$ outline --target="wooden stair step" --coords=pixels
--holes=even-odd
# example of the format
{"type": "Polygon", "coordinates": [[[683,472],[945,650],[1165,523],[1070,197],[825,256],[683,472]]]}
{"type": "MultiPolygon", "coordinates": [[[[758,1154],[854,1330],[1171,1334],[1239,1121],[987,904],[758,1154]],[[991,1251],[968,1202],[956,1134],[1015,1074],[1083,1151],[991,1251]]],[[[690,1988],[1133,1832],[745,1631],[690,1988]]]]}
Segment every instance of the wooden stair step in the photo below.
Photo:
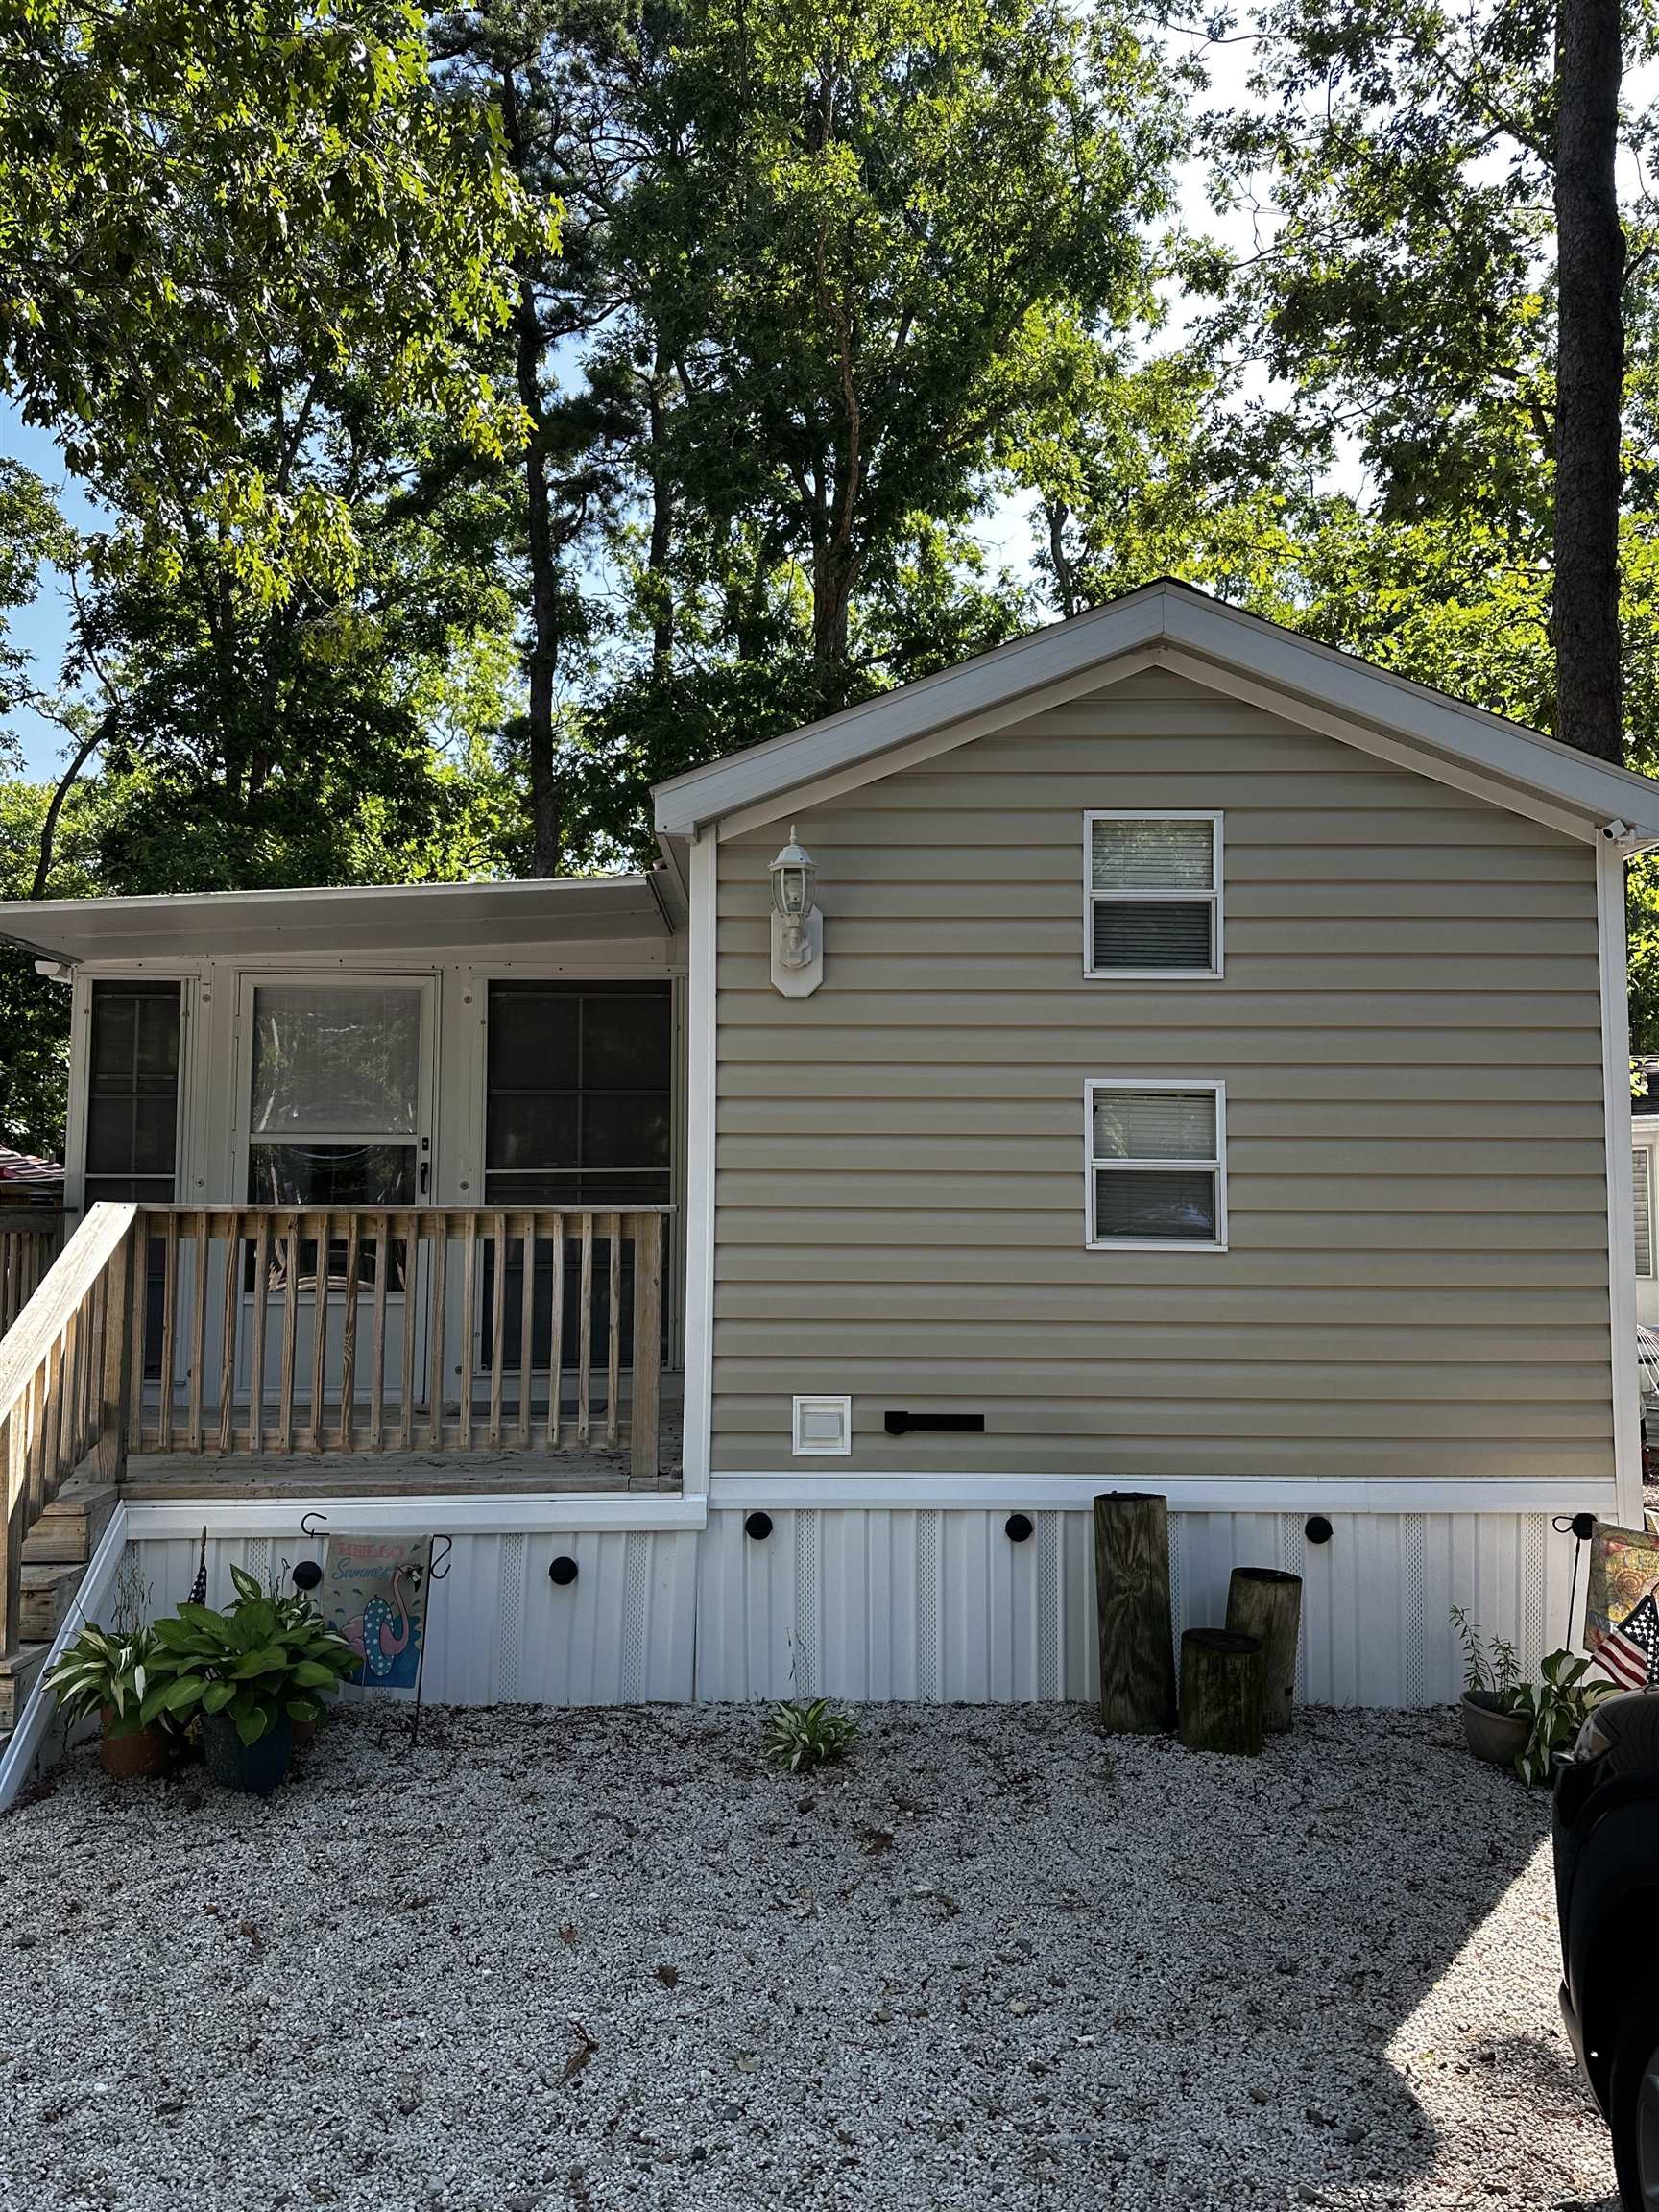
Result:
{"type": "Polygon", "coordinates": [[[25,1564],[21,1573],[20,1639],[27,1643],[42,1639],[50,1642],[67,1615],[84,1574],[82,1563],[32,1565],[25,1564]]]}
{"type": "Polygon", "coordinates": [[[19,1645],[12,1651],[0,1656],[0,1735],[9,1734],[14,1726],[36,1679],[42,1669],[49,1647],[47,1642],[19,1645]]]}
{"type": "Polygon", "coordinates": [[[73,1483],[49,1504],[30,1528],[23,1547],[24,1566],[86,1564],[117,1504],[118,1494],[114,1487],[73,1483]]]}

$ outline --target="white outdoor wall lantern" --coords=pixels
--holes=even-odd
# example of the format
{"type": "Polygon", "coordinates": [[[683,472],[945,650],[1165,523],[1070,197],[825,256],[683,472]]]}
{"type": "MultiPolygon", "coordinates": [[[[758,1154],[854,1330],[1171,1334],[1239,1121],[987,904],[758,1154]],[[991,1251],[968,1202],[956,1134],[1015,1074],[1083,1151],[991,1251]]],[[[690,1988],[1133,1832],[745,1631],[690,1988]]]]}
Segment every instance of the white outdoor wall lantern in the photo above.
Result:
{"type": "Polygon", "coordinates": [[[806,997],[818,988],[823,976],[823,917],[815,902],[817,866],[797,841],[793,825],[788,842],[770,865],[771,913],[771,980],[776,990],[786,997],[806,997]]]}

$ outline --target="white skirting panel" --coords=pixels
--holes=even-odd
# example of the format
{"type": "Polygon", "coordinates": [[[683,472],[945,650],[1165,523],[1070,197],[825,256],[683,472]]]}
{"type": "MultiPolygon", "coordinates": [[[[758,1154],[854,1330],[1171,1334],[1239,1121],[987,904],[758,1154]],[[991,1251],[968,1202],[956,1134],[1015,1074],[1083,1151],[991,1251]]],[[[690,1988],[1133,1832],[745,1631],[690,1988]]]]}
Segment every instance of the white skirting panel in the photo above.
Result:
{"type": "MultiPolygon", "coordinates": [[[[1081,1511],[1035,1511],[1033,1536],[1018,1545],[1005,1535],[1006,1511],[878,1509],[777,1510],[770,1537],[749,1539],[739,1511],[711,1510],[699,1571],[696,1689],[700,1699],[746,1699],[824,1694],[851,1699],[928,1698],[961,1701],[1091,1698],[1097,1694],[1092,1518],[1081,1511]]],[[[1303,1514],[1171,1513],[1171,1594],[1177,1628],[1220,1623],[1234,1565],[1272,1565],[1303,1575],[1304,1605],[1299,1694],[1310,1702],[1399,1707],[1452,1700],[1462,1685],[1448,1608],[1461,1602],[1485,1635],[1514,1642],[1527,1670],[1577,1629],[1568,1619],[1575,1544],[1541,1515],[1334,1514],[1330,1543],[1309,1544],[1303,1514]]]]}
{"type": "MultiPolygon", "coordinates": [[[[697,1534],[690,1531],[641,1530],[455,1536],[447,1571],[432,1592],[423,1688],[427,1701],[463,1704],[509,1702],[589,1705],[688,1701],[692,1696],[697,1534]],[[577,1579],[565,1587],[553,1585],[547,1570],[559,1554],[577,1560],[577,1579]]],[[[303,1558],[322,1558],[323,1543],[297,1536],[208,1538],[208,1600],[218,1605],[231,1599],[230,1563],[240,1564],[268,1585],[303,1558]]],[[[188,1596],[198,1566],[198,1539],[150,1536],[136,1546],[153,1613],[166,1612],[188,1596]]]]}
{"type": "MultiPolygon", "coordinates": [[[[434,1702],[541,1701],[569,1705],[830,1695],[848,1699],[1016,1701],[1097,1695],[1092,1517],[1074,1509],[1036,1509],[1028,1541],[1009,1541],[1004,1509],[779,1508],[766,1539],[748,1537],[741,1510],[711,1509],[706,1529],[458,1535],[431,1605],[424,1693],[434,1702]],[[557,1588],[547,1569],[562,1552],[579,1563],[576,1582],[557,1588]]],[[[1330,1543],[1308,1543],[1303,1513],[1174,1511],[1170,1516],[1172,1593],[1177,1628],[1220,1623],[1233,1565],[1278,1565],[1305,1577],[1299,1695],[1318,1704],[1408,1706],[1453,1699],[1461,1682],[1448,1608],[1462,1603],[1485,1635],[1514,1642],[1527,1670],[1577,1629],[1568,1619],[1575,1545],[1542,1514],[1334,1514],[1330,1543]]],[[[233,1559],[268,1583],[322,1546],[298,1535],[216,1537],[207,1543],[209,1601],[228,1599],[233,1559]]],[[[188,1594],[198,1560],[194,1537],[147,1536],[136,1547],[154,1611],[168,1611],[188,1594]]]]}

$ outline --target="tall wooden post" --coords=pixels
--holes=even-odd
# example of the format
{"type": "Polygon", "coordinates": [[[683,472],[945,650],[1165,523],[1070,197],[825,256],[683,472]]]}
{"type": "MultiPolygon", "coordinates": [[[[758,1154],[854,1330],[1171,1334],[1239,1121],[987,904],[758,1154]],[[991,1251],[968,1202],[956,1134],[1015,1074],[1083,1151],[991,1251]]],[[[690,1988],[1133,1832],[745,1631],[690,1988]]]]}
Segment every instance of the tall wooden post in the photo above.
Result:
{"type": "Polygon", "coordinates": [[[1102,1726],[1110,1732],[1152,1733],[1169,1730],[1175,1723],[1175,1682],[1168,1563],[1167,1502],[1163,1495],[1114,1492],[1097,1495],[1094,1502],[1101,1716],[1102,1726]]]}
{"type": "Polygon", "coordinates": [[[1226,1629],[1259,1639],[1263,1648],[1263,1725],[1269,1733],[1284,1733],[1291,1727],[1299,1636],[1302,1578],[1288,1572],[1263,1567],[1235,1567],[1230,1579],[1226,1629]]]}

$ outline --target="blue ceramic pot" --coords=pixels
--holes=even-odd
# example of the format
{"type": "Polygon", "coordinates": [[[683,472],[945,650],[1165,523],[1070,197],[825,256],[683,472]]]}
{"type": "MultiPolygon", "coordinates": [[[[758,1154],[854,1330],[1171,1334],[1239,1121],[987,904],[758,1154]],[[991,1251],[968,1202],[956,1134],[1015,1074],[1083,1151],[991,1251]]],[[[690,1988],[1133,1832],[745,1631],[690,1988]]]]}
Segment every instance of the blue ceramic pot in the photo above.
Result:
{"type": "Polygon", "coordinates": [[[220,1787],[263,1797],[269,1796],[286,1776],[293,1748],[293,1723],[285,1714],[252,1745],[244,1745],[229,1716],[221,1714],[203,1717],[202,1735],[204,1764],[211,1780],[220,1787]]]}

